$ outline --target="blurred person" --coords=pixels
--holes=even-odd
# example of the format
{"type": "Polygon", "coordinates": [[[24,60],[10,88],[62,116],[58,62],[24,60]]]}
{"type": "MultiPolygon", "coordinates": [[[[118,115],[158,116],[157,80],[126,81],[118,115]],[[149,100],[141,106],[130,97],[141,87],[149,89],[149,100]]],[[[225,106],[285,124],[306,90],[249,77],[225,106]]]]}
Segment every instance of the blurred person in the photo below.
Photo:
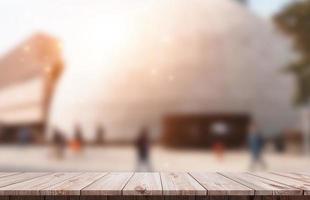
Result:
{"type": "Polygon", "coordinates": [[[20,128],[19,127],[17,134],[18,143],[21,145],[25,145],[30,143],[31,141],[31,131],[29,127],[25,126],[20,128]]]}
{"type": "Polygon", "coordinates": [[[248,143],[250,150],[251,155],[251,159],[250,170],[254,170],[258,167],[260,167],[263,169],[267,168],[266,167],[266,165],[262,157],[262,153],[264,145],[264,140],[262,134],[254,121],[249,124],[248,131],[248,143]]]}
{"type": "Polygon", "coordinates": [[[286,149],[285,140],[284,135],[283,137],[284,133],[283,134],[279,133],[273,140],[273,141],[275,148],[276,152],[279,153],[284,153],[286,149]]]}
{"type": "Polygon", "coordinates": [[[136,171],[152,171],[152,169],[150,161],[150,142],[149,133],[146,127],[145,127],[143,128],[142,128],[137,139],[135,143],[137,151],[137,162],[136,171]]]}
{"type": "Polygon", "coordinates": [[[62,159],[64,158],[64,154],[66,146],[66,141],[64,137],[62,132],[58,129],[56,127],[53,131],[53,136],[52,141],[54,152],[53,152],[56,158],[58,159],[62,159]]]}
{"type": "Polygon", "coordinates": [[[4,142],[4,133],[5,131],[2,125],[1,124],[0,122],[0,143],[4,142]]]}
{"type": "Polygon", "coordinates": [[[213,150],[216,156],[219,161],[222,161],[224,157],[225,149],[224,139],[227,134],[228,134],[229,130],[227,126],[224,122],[218,122],[213,125],[212,124],[211,130],[214,137],[214,141],[212,147],[213,150]]]}
{"type": "Polygon", "coordinates": [[[81,125],[76,125],[74,129],[74,134],[73,138],[70,143],[70,148],[73,152],[78,154],[82,152],[83,150],[84,145],[83,140],[83,135],[82,130],[80,126],[81,125]]]}
{"type": "Polygon", "coordinates": [[[98,145],[102,145],[104,142],[104,130],[102,126],[100,125],[99,125],[96,130],[95,140],[95,144],[98,145]]]}

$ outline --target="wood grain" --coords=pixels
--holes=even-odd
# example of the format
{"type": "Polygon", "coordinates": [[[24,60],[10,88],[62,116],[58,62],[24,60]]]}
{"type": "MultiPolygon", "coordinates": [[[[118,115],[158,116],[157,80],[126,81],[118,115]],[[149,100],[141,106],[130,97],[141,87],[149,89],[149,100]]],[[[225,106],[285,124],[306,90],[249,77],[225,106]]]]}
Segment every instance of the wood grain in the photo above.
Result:
{"type": "Polygon", "coordinates": [[[162,195],[162,187],[161,183],[160,174],[156,172],[145,173],[141,172],[136,172],[131,178],[126,185],[123,190],[123,195],[134,195],[132,196],[141,195],[146,195],[146,196],[150,195],[154,196],[158,195],[162,195]]]}
{"type": "Polygon", "coordinates": [[[310,200],[310,174],[304,173],[283,173],[279,172],[263,173],[252,173],[248,172],[240,173],[208,173],[204,172],[186,173],[179,172],[145,173],[120,172],[102,173],[66,173],[21,173],[23,172],[10,173],[0,172],[0,200],[17,200],[21,199],[50,200],[310,200]]]}
{"type": "Polygon", "coordinates": [[[125,186],[131,177],[132,177],[133,173],[131,172],[118,173],[114,172],[115,173],[110,173],[101,178],[93,183],[82,189],[81,194],[84,195],[122,195],[122,190],[125,186]]]}
{"type": "Polygon", "coordinates": [[[80,200],[80,196],[45,196],[44,200],[80,200]]]}
{"type": "Polygon", "coordinates": [[[32,179],[38,177],[45,176],[43,175],[47,175],[50,173],[17,173],[17,174],[6,176],[0,178],[0,187],[2,187],[17,183],[32,179]]]}
{"type": "Polygon", "coordinates": [[[0,190],[0,195],[7,195],[14,196],[18,195],[22,196],[29,195],[40,195],[40,190],[44,189],[45,188],[51,187],[56,184],[65,181],[65,180],[81,174],[82,173],[53,173],[48,175],[40,177],[36,177],[36,178],[21,182],[14,184],[9,185],[5,187],[1,187],[0,190]]]}
{"type": "Polygon", "coordinates": [[[10,195],[9,200],[45,200],[44,196],[11,196],[10,195]]]}
{"type": "Polygon", "coordinates": [[[107,173],[82,173],[82,174],[66,180],[62,182],[46,188],[40,190],[40,194],[43,195],[78,195],[82,194],[80,192],[81,190],[94,182],[105,175],[107,173]]]}
{"type": "Polygon", "coordinates": [[[194,195],[192,196],[199,195],[206,195],[207,193],[206,189],[199,184],[196,180],[187,173],[177,172],[162,172],[164,173],[160,173],[163,191],[163,195],[194,195]]]}
{"type": "Polygon", "coordinates": [[[309,195],[310,193],[310,183],[305,181],[303,181],[296,179],[290,178],[286,176],[284,176],[277,174],[265,172],[258,172],[256,173],[250,173],[252,174],[266,179],[271,180],[296,188],[303,190],[305,195],[309,195]]]}
{"type": "Polygon", "coordinates": [[[254,190],[228,178],[216,173],[202,173],[196,172],[198,173],[190,173],[199,183],[207,189],[208,193],[208,195],[212,196],[213,195],[254,195],[254,190]]]}
{"type": "Polygon", "coordinates": [[[168,196],[163,196],[163,198],[161,199],[166,200],[207,200],[207,196],[203,196],[199,195],[201,196],[184,195],[166,195],[168,196]]]}
{"type": "Polygon", "coordinates": [[[289,177],[290,178],[299,180],[305,182],[310,182],[310,174],[302,173],[297,173],[289,172],[291,173],[275,172],[271,172],[271,173],[280,175],[285,177],[289,177]]]}
{"type": "Polygon", "coordinates": [[[0,172],[0,179],[2,177],[9,176],[19,174],[22,172],[0,172]]]}
{"type": "Polygon", "coordinates": [[[280,183],[263,178],[259,177],[246,173],[220,173],[223,175],[250,188],[255,190],[254,194],[257,195],[280,195],[278,196],[285,195],[302,195],[302,190],[285,185],[280,183]]]}

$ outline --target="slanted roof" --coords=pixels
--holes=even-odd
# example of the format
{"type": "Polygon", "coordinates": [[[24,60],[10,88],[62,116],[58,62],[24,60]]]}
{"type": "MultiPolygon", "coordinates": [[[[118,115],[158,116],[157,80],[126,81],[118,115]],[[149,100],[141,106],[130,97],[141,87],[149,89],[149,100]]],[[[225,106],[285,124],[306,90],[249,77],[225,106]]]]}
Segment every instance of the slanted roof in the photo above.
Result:
{"type": "Polygon", "coordinates": [[[45,67],[49,67],[59,61],[60,55],[59,46],[59,42],[54,38],[48,35],[41,33],[37,33],[26,40],[4,55],[0,56],[0,72],[2,75],[0,81],[0,89],[15,84],[17,84],[35,77],[40,76],[45,67]]]}
{"type": "Polygon", "coordinates": [[[0,122],[6,124],[14,124],[37,123],[43,121],[44,115],[44,104],[46,92],[45,89],[47,71],[48,71],[56,65],[61,62],[59,45],[58,41],[54,38],[45,34],[39,33],[32,36],[28,39],[0,58],[0,122]]]}

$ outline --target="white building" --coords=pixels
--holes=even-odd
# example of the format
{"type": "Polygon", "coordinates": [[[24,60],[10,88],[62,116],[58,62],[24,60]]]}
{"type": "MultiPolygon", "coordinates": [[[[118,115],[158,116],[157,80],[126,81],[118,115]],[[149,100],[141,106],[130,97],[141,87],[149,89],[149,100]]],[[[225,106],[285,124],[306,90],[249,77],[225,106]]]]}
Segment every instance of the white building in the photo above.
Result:
{"type": "Polygon", "coordinates": [[[43,133],[47,118],[50,100],[52,96],[55,83],[62,69],[62,62],[61,53],[58,46],[58,41],[54,38],[45,34],[40,33],[33,35],[10,50],[0,58],[0,129],[1,139],[7,142],[9,141],[16,140],[16,134],[20,128],[25,127],[31,129],[39,135],[34,137],[43,139],[43,133]]]}
{"type": "MultiPolygon", "coordinates": [[[[132,140],[142,126],[149,126],[155,135],[160,133],[162,116],[172,113],[247,113],[255,119],[266,134],[272,134],[283,130],[295,128],[298,117],[292,105],[292,98],[294,91],[294,84],[292,77],[286,74],[282,70],[292,58],[288,42],[271,23],[254,15],[245,7],[234,1],[226,0],[159,0],[153,1],[144,1],[134,8],[130,6],[120,12],[130,13],[130,19],[125,17],[120,19],[120,28],[117,24],[111,28],[114,32],[101,45],[109,47],[110,43],[115,47],[102,52],[102,62],[96,66],[91,63],[85,70],[75,71],[73,66],[66,73],[61,81],[52,109],[50,125],[61,127],[68,133],[68,137],[72,137],[74,124],[80,123],[84,129],[85,137],[90,140],[94,139],[95,129],[98,124],[102,124],[105,130],[106,139],[111,141],[132,140]],[[123,41],[124,36],[128,38],[123,41]]],[[[92,57],[91,53],[85,56],[92,57]]]]}

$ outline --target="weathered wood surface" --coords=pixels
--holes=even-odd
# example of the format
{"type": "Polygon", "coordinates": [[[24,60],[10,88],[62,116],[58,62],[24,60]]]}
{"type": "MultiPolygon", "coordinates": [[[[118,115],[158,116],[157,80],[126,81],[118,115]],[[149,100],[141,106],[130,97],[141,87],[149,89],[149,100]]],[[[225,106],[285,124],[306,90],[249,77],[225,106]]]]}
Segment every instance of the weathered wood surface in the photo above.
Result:
{"type": "Polygon", "coordinates": [[[276,172],[272,172],[273,174],[277,174],[282,176],[284,177],[288,177],[290,178],[299,180],[305,182],[310,182],[310,173],[306,174],[308,173],[297,173],[289,172],[291,173],[276,172]]]}
{"type": "Polygon", "coordinates": [[[269,180],[273,180],[277,182],[282,183],[289,186],[300,189],[304,191],[304,194],[309,195],[310,193],[310,182],[305,181],[297,179],[290,178],[286,176],[279,175],[279,174],[263,172],[259,172],[261,173],[252,173],[252,174],[269,180]]]}
{"type": "Polygon", "coordinates": [[[29,180],[20,182],[15,184],[13,184],[3,187],[0,188],[0,195],[6,195],[13,196],[17,195],[21,196],[28,195],[40,195],[40,190],[51,187],[56,184],[65,181],[65,180],[81,174],[82,173],[51,173],[53,174],[48,174],[44,176],[37,177],[29,180]]]}
{"type": "Polygon", "coordinates": [[[83,189],[82,188],[81,194],[84,195],[122,195],[122,190],[125,186],[133,174],[134,173],[128,172],[124,173],[110,173],[104,176],[100,179],[91,184],[83,189]]]}
{"type": "Polygon", "coordinates": [[[17,183],[32,179],[38,177],[43,176],[49,173],[19,173],[15,174],[6,176],[2,176],[0,179],[0,187],[2,187],[17,183]]]}
{"type": "Polygon", "coordinates": [[[82,200],[148,200],[152,199],[165,200],[310,200],[310,173],[282,173],[278,172],[258,173],[245,172],[241,173],[217,173],[195,172],[186,173],[184,172],[152,172],[148,173],[120,172],[102,172],[48,173],[26,173],[18,172],[10,173],[0,172],[0,200],[32,199],[53,200],[71,199],[82,200]]]}
{"type": "Polygon", "coordinates": [[[133,175],[126,185],[123,190],[123,195],[151,195],[153,196],[162,195],[162,186],[161,181],[160,174],[156,172],[146,173],[142,173],[138,172],[133,175]]]}
{"type": "Polygon", "coordinates": [[[257,195],[281,195],[285,196],[292,195],[290,196],[298,195],[302,195],[303,191],[299,189],[280,183],[279,182],[263,178],[247,173],[220,173],[223,175],[233,180],[250,188],[255,190],[254,194],[257,195]]]}
{"type": "Polygon", "coordinates": [[[0,172],[0,177],[3,177],[12,175],[21,174],[18,172],[14,172],[10,173],[6,172],[0,172]]]}
{"type": "Polygon", "coordinates": [[[165,172],[160,174],[161,175],[161,179],[163,191],[163,195],[206,195],[207,193],[206,189],[199,184],[195,179],[188,174],[187,173],[173,172],[165,172]]]}
{"type": "Polygon", "coordinates": [[[83,174],[68,179],[64,181],[51,186],[43,189],[40,191],[41,195],[79,195],[81,194],[81,190],[96,181],[100,178],[104,176],[106,173],[81,173],[83,174]]]}
{"type": "Polygon", "coordinates": [[[207,173],[197,172],[195,173],[190,173],[195,179],[207,189],[208,193],[208,195],[224,195],[243,195],[245,196],[250,195],[254,195],[254,190],[250,188],[236,182],[232,180],[217,173],[207,173]]]}

